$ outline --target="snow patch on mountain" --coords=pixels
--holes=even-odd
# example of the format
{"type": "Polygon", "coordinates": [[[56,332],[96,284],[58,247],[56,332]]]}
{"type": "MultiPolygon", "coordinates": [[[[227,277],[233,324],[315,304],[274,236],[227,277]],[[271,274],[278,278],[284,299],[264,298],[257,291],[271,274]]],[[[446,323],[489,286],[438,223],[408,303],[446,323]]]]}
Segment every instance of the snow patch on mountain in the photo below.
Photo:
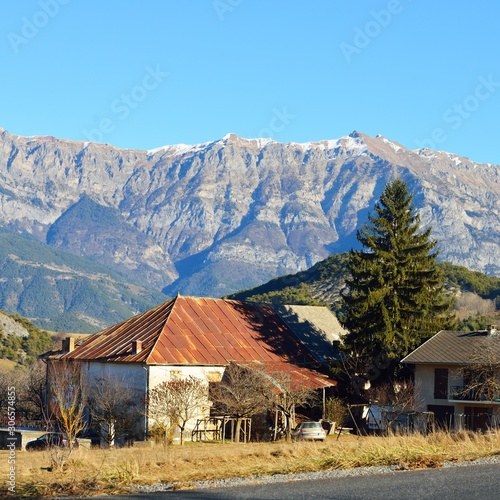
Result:
{"type": "Polygon", "coordinates": [[[396,153],[402,150],[403,148],[390,141],[384,137],[381,137],[382,141],[390,146],[396,153]]]}

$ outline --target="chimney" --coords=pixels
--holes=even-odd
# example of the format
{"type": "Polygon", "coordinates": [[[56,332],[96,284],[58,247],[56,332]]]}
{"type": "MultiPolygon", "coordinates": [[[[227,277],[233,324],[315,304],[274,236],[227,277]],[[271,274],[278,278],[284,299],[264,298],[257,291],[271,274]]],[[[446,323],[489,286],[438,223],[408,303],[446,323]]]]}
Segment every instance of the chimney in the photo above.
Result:
{"type": "Polygon", "coordinates": [[[142,341],[140,340],[133,340],[132,343],[132,354],[137,354],[141,352],[142,350],[142,341]]]}
{"type": "Polygon", "coordinates": [[[72,337],[67,336],[69,337],[64,338],[62,342],[62,348],[63,352],[67,353],[72,352],[75,348],[75,339],[76,338],[72,337]]]}

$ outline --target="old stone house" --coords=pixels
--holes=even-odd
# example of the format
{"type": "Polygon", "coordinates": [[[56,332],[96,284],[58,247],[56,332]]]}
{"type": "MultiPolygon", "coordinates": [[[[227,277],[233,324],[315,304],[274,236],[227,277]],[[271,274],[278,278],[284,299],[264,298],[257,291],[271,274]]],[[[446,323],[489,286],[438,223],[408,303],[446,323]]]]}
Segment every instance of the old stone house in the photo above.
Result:
{"type": "MultiPolygon", "coordinates": [[[[71,336],[64,340],[62,350],[49,356],[54,360],[79,363],[90,383],[108,376],[136,395],[137,404],[142,406],[137,424],[138,438],[146,438],[150,424],[144,405],[145,397],[152,388],[165,381],[195,377],[207,383],[220,380],[227,365],[231,362],[259,366],[265,373],[284,372],[298,385],[314,389],[323,389],[336,384],[326,375],[325,362],[335,356],[335,345],[341,331],[335,316],[325,308],[309,308],[305,306],[292,306],[283,309],[280,314],[270,306],[221,299],[186,297],[179,295],[165,303],[77,342],[71,336]]],[[[189,425],[192,429],[198,420],[207,416],[209,405],[205,405],[189,425]]]]}

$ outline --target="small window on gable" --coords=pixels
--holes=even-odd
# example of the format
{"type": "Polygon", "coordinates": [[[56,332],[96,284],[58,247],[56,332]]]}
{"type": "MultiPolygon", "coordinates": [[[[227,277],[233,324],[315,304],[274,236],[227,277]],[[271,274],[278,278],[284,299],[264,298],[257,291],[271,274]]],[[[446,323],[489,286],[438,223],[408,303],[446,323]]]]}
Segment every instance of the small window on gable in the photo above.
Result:
{"type": "Polygon", "coordinates": [[[222,374],[220,372],[216,371],[211,371],[207,373],[207,378],[209,382],[220,382],[222,378],[222,374]]]}
{"type": "Polygon", "coordinates": [[[170,373],[170,380],[181,380],[182,378],[182,371],[180,370],[171,370],[170,373]]]}
{"type": "Polygon", "coordinates": [[[448,369],[436,368],[434,371],[434,399],[448,399],[448,369]]]}

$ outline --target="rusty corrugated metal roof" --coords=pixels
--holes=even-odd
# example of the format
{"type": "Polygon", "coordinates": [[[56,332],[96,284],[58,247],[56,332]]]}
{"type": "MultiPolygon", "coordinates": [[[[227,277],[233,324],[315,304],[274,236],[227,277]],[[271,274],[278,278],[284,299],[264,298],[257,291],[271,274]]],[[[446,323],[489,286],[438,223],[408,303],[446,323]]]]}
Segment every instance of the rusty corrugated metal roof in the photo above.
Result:
{"type": "Polygon", "coordinates": [[[71,352],[64,355],[62,359],[70,359],[90,361],[91,360],[123,362],[145,362],[149,353],[154,347],[157,338],[164,327],[173,306],[174,301],[172,300],[116,325],[90,336],[85,343],[77,347],[71,352]],[[132,343],[135,339],[143,342],[141,352],[134,354],[132,350],[132,343]]]}
{"type": "MultiPolygon", "coordinates": [[[[53,350],[45,352],[39,356],[38,355],[39,359],[48,359],[55,360],[59,359],[67,353],[62,349],[56,349],[58,350],[53,350]]],[[[74,340],[75,346],[79,346],[83,344],[83,343],[90,338],[90,334],[66,334],[64,338],[73,338],[74,340]]]]}
{"type": "Polygon", "coordinates": [[[254,370],[265,373],[276,386],[279,389],[282,382],[292,390],[303,389],[317,389],[330,386],[335,386],[336,382],[330,379],[325,375],[318,372],[312,369],[296,365],[288,362],[281,361],[268,363],[254,362],[238,363],[242,366],[245,366],[254,370]]]}
{"type": "Polygon", "coordinates": [[[297,380],[308,379],[308,385],[315,385],[322,382],[318,387],[332,384],[325,381],[324,377],[307,369],[316,367],[317,363],[315,359],[271,307],[230,300],[176,296],[177,297],[148,311],[93,335],[82,345],[66,354],[62,358],[84,361],[119,362],[139,362],[149,364],[180,364],[225,365],[229,362],[260,362],[270,366],[295,365],[289,369],[297,380]],[[133,353],[132,341],[142,341],[142,351],[133,353]]]}

